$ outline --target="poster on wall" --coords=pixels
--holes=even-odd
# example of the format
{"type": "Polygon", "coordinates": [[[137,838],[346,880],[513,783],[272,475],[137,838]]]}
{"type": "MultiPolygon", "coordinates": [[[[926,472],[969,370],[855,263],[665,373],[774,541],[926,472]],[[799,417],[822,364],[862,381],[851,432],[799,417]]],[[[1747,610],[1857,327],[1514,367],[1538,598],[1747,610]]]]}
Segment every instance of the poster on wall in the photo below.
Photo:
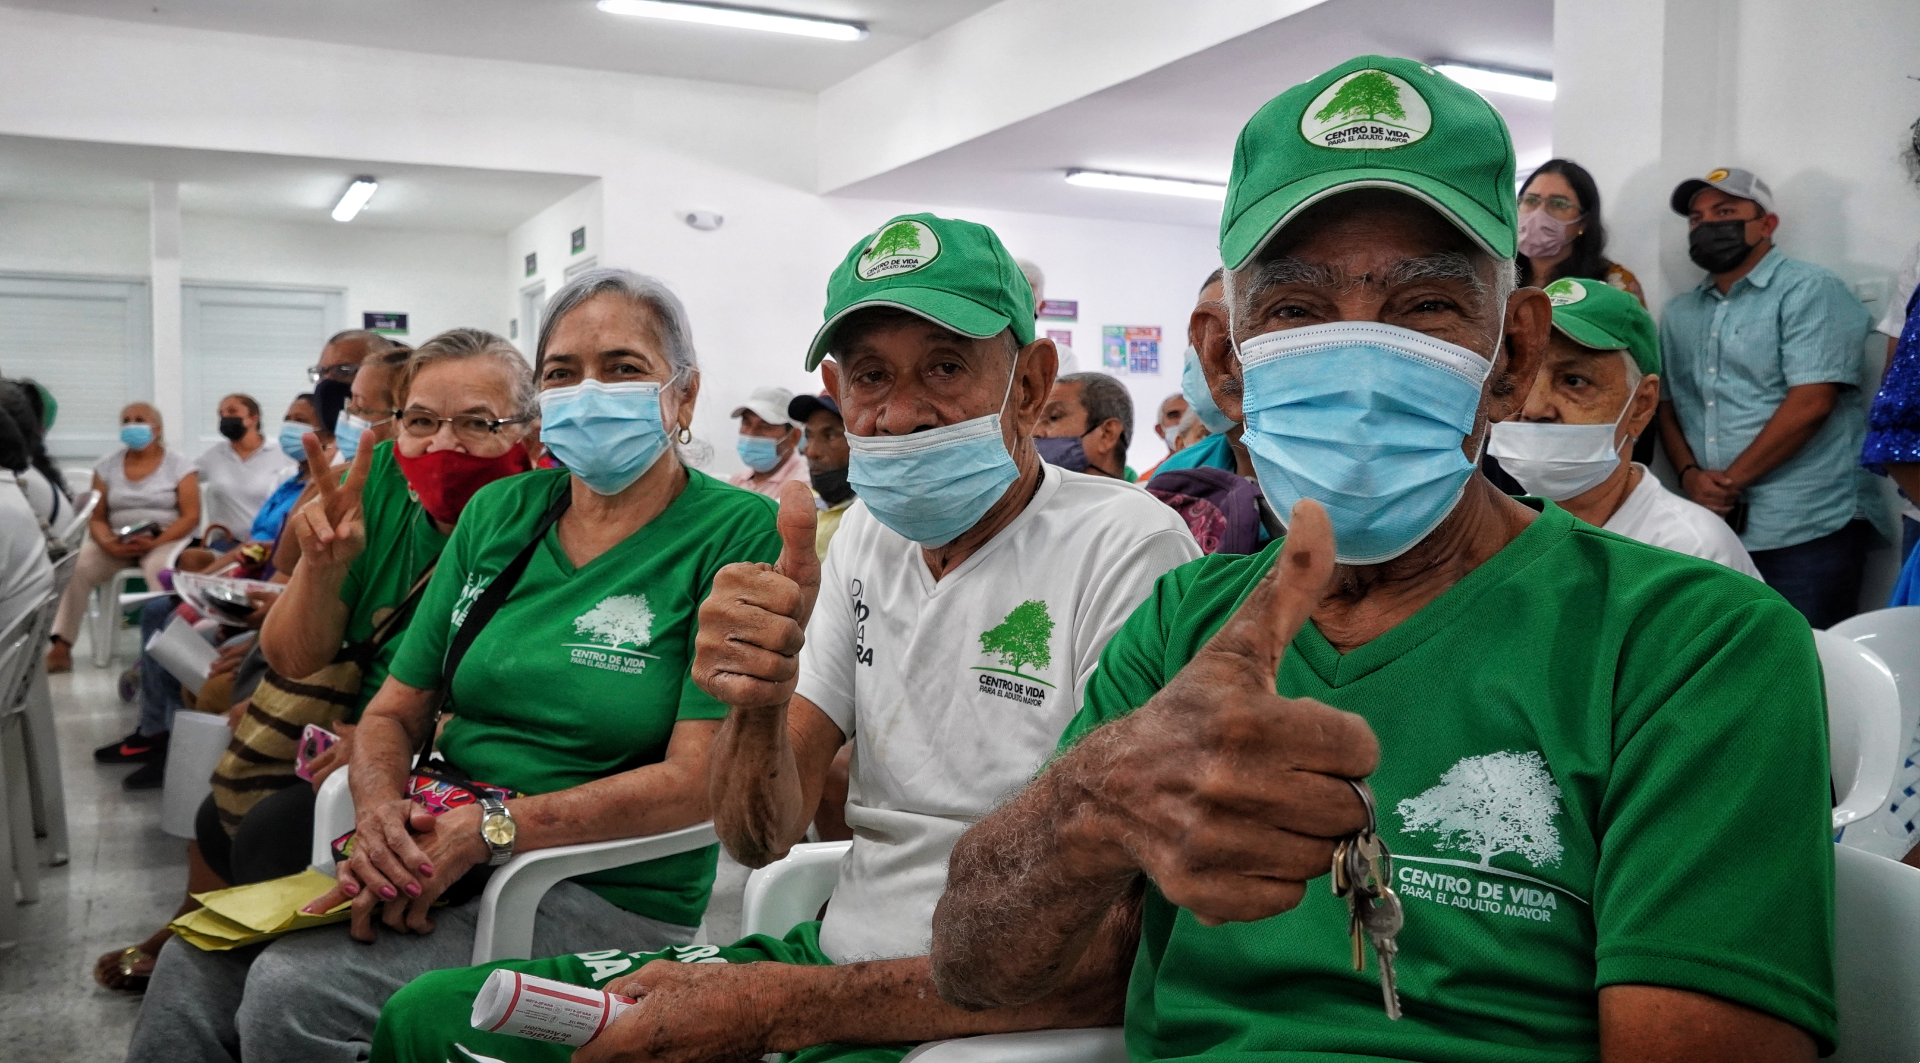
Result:
{"type": "Polygon", "coordinates": [[[363,329],[386,335],[398,335],[403,336],[408,334],[408,314],[387,312],[363,312],[363,329]]]}
{"type": "Polygon", "coordinates": [[[1061,346],[1072,348],[1072,330],[1054,329],[1048,329],[1045,334],[1046,338],[1061,346]]]}
{"type": "Polygon", "coordinates": [[[1102,369],[1138,374],[1157,375],[1160,370],[1160,346],[1163,330],[1157,326],[1123,326],[1109,325],[1102,327],[1102,369]]]}
{"type": "Polygon", "coordinates": [[[1040,303],[1037,312],[1038,318],[1073,321],[1077,321],[1077,300],[1059,300],[1047,299],[1040,303]]]}

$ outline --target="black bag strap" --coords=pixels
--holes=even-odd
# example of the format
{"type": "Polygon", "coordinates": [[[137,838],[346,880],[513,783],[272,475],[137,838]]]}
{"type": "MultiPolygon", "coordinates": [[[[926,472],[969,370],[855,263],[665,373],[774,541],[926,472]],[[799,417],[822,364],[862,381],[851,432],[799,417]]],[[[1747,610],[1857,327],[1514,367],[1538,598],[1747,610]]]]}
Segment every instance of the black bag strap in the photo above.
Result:
{"type": "Polygon", "coordinates": [[[439,695],[421,743],[414,767],[423,766],[431,755],[440,716],[450,694],[453,681],[462,660],[478,635],[510,595],[548,532],[571,505],[571,483],[562,481],[562,489],[536,527],[529,541],[499,574],[490,583],[470,609],[450,641],[444,660],[439,695]]]}
{"type": "Polygon", "coordinates": [[[357,664],[364,670],[381,649],[398,634],[404,622],[424,592],[437,565],[438,555],[412,585],[406,596],[376,627],[367,639],[344,645],[334,659],[334,663],[349,662],[357,664]]]}

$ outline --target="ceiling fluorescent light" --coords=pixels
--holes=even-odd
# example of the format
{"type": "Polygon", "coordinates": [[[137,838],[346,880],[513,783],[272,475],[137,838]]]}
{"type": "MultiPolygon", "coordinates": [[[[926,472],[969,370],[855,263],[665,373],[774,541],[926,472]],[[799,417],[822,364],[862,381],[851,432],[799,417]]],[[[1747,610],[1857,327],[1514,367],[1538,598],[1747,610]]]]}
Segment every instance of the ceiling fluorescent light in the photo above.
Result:
{"type": "Polygon", "coordinates": [[[356,178],[343,195],[332,212],[332,218],[339,222],[349,222],[367,205],[377,189],[377,181],[372,176],[361,176],[356,178]]]}
{"type": "Polygon", "coordinates": [[[734,28],[757,30],[849,42],[865,39],[869,34],[865,26],[858,23],[822,19],[792,14],[669,0],[598,0],[597,8],[612,14],[654,18],[734,28]]]}
{"type": "Polygon", "coordinates": [[[1433,68],[1466,87],[1482,92],[1495,92],[1546,101],[1554,101],[1556,93],[1555,83],[1550,76],[1522,73],[1438,61],[1433,68]]]}
{"type": "Polygon", "coordinates": [[[1067,171],[1065,177],[1068,183],[1080,186],[1115,190],[1150,193],[1224,202],[1227,190],[1225,185],[1168,178],[1076,169],[1067,171]]]}

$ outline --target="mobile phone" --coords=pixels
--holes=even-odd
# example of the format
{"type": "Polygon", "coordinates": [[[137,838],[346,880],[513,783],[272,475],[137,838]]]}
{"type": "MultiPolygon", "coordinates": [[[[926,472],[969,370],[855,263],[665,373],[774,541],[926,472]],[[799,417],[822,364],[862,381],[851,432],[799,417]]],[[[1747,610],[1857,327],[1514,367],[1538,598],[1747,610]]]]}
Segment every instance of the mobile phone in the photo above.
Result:
{"type": "Polygon", "coordinates": [[[255,605],[245,590],[228,585],[209,584],[202,593],[208,605],[222,618],[236,622],[244,622],[254,611],[255,605]]]}
{"type": "Polygon", "coordinates": [[[162,530],[162,526],[156,521],[151,520],[119,528],[116,534],[117,538],[124,543],[140,535],[151,534],[156,535],[162,530]]]}
{"type": "Polygon", "coordinates": [[[299,778],[311,782],[312,776],[309,767],[310,762],[317,758],[328,749],[339,742],[339,737],[331,731],[314,724],[306,724],[296,750],[295,773],[299,778]]]}

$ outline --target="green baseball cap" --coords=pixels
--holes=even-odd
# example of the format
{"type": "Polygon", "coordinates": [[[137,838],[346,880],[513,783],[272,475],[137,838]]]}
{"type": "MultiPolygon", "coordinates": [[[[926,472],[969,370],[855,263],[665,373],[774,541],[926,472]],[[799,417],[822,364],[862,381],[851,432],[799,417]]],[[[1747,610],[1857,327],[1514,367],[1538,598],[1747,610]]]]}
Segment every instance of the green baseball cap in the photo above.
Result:
{"type": "Polygon", "coordinates": [[[1579,345],[1598,350],[1627,350],[1643,374],[1654,375],[1661,371],[1661,360],[1656,326],[1649,313],[1633,295],[1601,281],[1581,278],[1563,278],[1546,286],[1544,290],[1553,304],[1552,323],[1557,330],[1579,345]]]}
{"type": "Polygon", "coordinates": [[[811,372],[827,356],[835,328],[850,314],[863,308],[881,306],[907,310],[963,335],[985,339],[1010,328],[1022,347],[1034,341],[1034,302],[1027,280],[992,229],[976,223],[923,213],[897,216],[854,244],[829,279],[823,324],[813,337],[805,367],[811,372]]]}
{"type": "Polygon", "coordinates": [[[1516,250],[1515,158],[1508,129],[1497,111],[1477,93],[1415,60],[1368,55],[1354,58],[1266,103],[1245,125],[1238,140],[1220,229],[1220,250],[1226,267],[1240,269],[1276,232],[1312,204],[1342,191],[1370,187],[1394,188],[1429,204],[1496,258],[1511,258],[1516,250]]]}

